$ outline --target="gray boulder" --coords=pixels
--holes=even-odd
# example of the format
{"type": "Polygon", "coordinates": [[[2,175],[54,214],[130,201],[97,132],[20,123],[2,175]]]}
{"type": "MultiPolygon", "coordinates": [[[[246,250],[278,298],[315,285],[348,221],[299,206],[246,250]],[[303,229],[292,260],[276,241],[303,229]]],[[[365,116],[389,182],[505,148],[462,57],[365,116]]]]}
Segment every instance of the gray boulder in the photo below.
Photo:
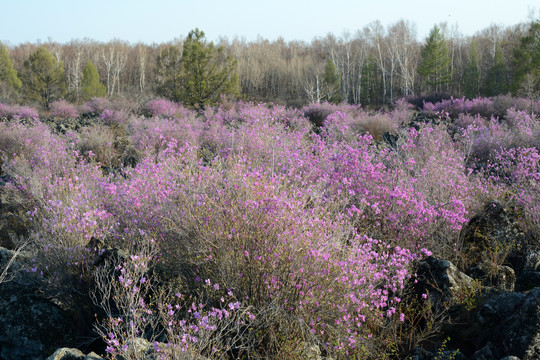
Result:
{"type": "Polygon", "coordinates": [[[487,261],[492,262],[495,266],[504,262],[507,255],[512,251],[525,245],[525,233],[518,220],[519,216],[512,206],[504,205],[495,201],[487,203],[482,211],[474,215],[461,231],[466,257],[469,262],[476,263],[487,261]]]}
{"type": "Polygon", "coordinates": [[[497,290],[511,292],[515,290],[516,284],[516,275],[514,269],[505,265],[493,265],[487,261],[483,261],[477,264],[476,264],[469,269],[467,273],[469,276],[477,280],[481,281],[482,285],[491,287],[497,290]]]}
{"type": "Polygon", "coordinates": [[[84,360],[103,360],[103,358],[94,352],[91,352],[85,356],[84,360]]]}
{"type": "Polygon", "coordinates": [[[49,356],[46,360],[85,360],[85,354],[80,351],[80,350],[73,348],[61,348],[56,350],[53,354],[54,355],[49,356]]]}
{"type": "Polygon", "coordinates": [[[475,352],[472,357],[472,360],[497,360],[493,354],[492,345],[489,341],[487,345],[475,352]]]}
{"type": "Polygon", "coordinates": [[[467,289],[471,288],[475,285],[473,279],[459,270],[456,266],[449,261],[439,259],[433,256],[429,256],[418,263],[416,268],[417,280],[412,286],[416,294],[419,295],[424,293],[429,294],[430,298],[435,302],[447,301],[454,302],[455,295],[467,289]]]}
{"type": "Polygon", "coordinates": [[[94,352],[92,352],[86,355],[78,349],[74,348],[59,348],[50,356],[45,359],[48,360],[103,360],[105,359],[94,352]]]}

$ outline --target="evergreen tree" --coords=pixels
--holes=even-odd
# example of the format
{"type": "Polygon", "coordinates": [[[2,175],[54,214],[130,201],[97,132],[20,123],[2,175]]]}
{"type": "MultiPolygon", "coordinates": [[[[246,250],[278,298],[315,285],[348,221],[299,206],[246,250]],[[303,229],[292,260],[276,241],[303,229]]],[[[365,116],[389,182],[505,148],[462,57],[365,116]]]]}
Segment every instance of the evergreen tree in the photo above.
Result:
{"type": "Polygon", "coordinates": [[[375,60],[373,57],[369,57],[366,62],[362,68],[361,73],[361,81],[360,83],[361,87],[360,102],[363,104],[370,104],[375,103],[379,100],[377,97],[381,91],[378,80],[380,79],[378,72],[378,68],[375,60]]]}
{"type": "Polygon", "coordinates": [[[521,38],[519,47],[514,50],[514,59],[513,63],[514,71],[514,78],[512,86],[512,90],[514,94],[517,94],[523,82],[529,74],[536,78],[540,78],[540,19],[532,23],[528,31],[527,35],[521,38]]]}
{"type": "Polygon", "coordinates": [[[62,61],[58,61],[43,45],[33,52],[24,63],[23,80],[23,91],[26,99],[40,102],[44,107],[48,108],[53,101],[64,96],[66,92],[66,85],[64,75],[64,66],[62,61]]]}
{"type": "Polygon", "coordinates": [[[12,90],[17,90],[21,88],[22,84],[17,75],[17,73],[13,67],[13,64],[6,49],[1,42],[0,44],[0,95],[2,99],[8,98],[12,90]]]}
{"type": "Polygon", "coordinates": [[[463,87],[464,95],[468,98],[473,98],[478,96],[480,91],[480,76],[478,55],[477,44],[473,39],[469,55],[469,59],[464,71],[464,78],[463,87]]]}
{"type": "Polygon", "coordinates": [[[180,102],[182,97],[181,85],[182,83],[182,55],[180,49],[175,46],[169,46],[161,51],[156,60],[155,72],[157,83],[155,90],[157,94],[163,97],[176,102],[180,102]]]}
{"type": "Polygon", "coordinates": [[[503,52],[501,46],[499,42],[497,42],[496,45],[495,53],[492,65],[488,71],[486,77],[483,94],[486,96],[494,96],[506,93],[508,89],[507,77],[507,70],[506,63],[503,52]]]}
{"type": "Polygon", "coordinates": [[[439,28],[436,25],[431,31],[421,52],[422,61],[418,68],[418,72],[430,87],[432,91],[438,92],[442,90],[442,85],[449,83],[451,79],[451,60],[445,39],[439,28]]]}
{"type": "Polygon", "coordinates": [[[236,60],[232,56],[225,53],[225,49],[222,46],[216,47],[213,42],[207,43],[204,32],[197,29],[190,31],[183,45],[182,60],[182,75],[181,100],[190,106],[203,108],[205,106],[218,102],[220,95],[224,94],[237,95],[238,91],[238,77],[236,71],[236,60]]]}
{"type": "Polygon", "coordinates": [[[334,62],[332,59],[328,59],[327,63],[324,70],[323,77],[323,85],[324,91],[323,100],[333,103],[340,103],[339,89],[340,91],[340,76],[338,72],[334,62]]]}
{"type": "Polygon", "coordinates": [[[106,87],[100,81],[98,72],[94,64],[89,60],[88,60],[83,71],[83,74],[81,84],[82,100],[86,101],[90,100],[95,97],[102,97],[106,95],[106,87]]]}

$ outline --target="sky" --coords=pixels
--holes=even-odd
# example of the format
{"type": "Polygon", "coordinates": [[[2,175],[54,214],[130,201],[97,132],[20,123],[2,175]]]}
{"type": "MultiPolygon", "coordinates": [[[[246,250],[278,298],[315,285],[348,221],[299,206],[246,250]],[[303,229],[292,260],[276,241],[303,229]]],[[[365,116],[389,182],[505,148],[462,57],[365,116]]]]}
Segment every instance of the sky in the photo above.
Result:
{"type": "Polygon", "coordinates": [[[416,25],[418,40],[423,40],[434,25],[446,22],[450,27],[455,26],[462,35],[471,35],[493,24],[507,26],[530,21],[531,10],[536,19],[540,17],[540,5],[537,0],[452,0],[448,1],[426,0],[231,0],[145,0],[0,0],[0,41],[12,45],[28,42],[46,42],[50,40],[63,43],[76,39],[90,39],[102,42],[118,39],[135,43],[163,43],[187,36],[190,30],[196,28],[203,30],[209,40],[216,41],[221,37],[232,39],[237,38],[252,41],[260,37],[271,41],[281,37],[287,41],[296,40],[310,42],[317,37],[325,37],[329,32],[341,37],[347,32],[353,34],[375,20],[387,27],[401,19],[408,20],[416,25]]]}

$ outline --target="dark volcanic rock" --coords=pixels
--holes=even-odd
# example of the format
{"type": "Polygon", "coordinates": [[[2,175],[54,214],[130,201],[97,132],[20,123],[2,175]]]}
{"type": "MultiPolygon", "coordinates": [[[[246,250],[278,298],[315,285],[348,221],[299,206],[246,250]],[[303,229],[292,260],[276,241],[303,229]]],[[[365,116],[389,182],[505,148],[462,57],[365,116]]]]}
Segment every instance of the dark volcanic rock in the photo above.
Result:
{"type": "Polygon", "coordinates": [[[516,291],[525,291],[538,287],[540,287],[540,271],[527,271],[523,273],[517,278],[516,285],[516,291]]]}
{"type": "Polygon", "coordinates": [[[474,280],[470,277],[462,272],[453,264],[447,260],[443,260],[430,256],[419,262],[416,271],[418,281],[413,286],[415,293],[420,294],[425,293],[429,293],[432,300],[440,301],[445,300],[449,300],[462,289],[470,288],[474,286],[474,280]]]}
{"type": "Polygon", "coordinates": [[[487,204],[481,212],[473,216],[469,222],[463,228],[461,234],[468,258],[474,262],[485,261],[502,260],[513,250],[524,244],[525,236],[524,232],[521,226],[517,221],[518,216],[512,207],[504,205],[498,202],[492,201],[487,204]]]}
{"type": "Polygon", "coordinates": [[[20,209],[18,210],[12,209],[6,206],[2,206],[0,201],[0,246],[11,249],[16,248],[12,241],[13,237],[17,237],[24,236],[27,232],[27,222],[26,217],[22,214],[20,209]]]}
{"type": "Polygon", "coordinates": [[[467,271],[467,275],[482,282],[482,285],[492,287],[498,290],[505,291],[514,291],[516,282],[516,276],[513,268],[504,265],[500,266],[495,266],[487,261],[483,261],[474,265],[467,271]]]}
{"type": "Polygon", "coordinates": [[[508,257],[507,261],[515,271],[516,275],[516,291],[526,291],[540,286],[540,250],[538,246],[531,245],[527,245],[513,251],[512,251],[508,257]]]}
{"type": "Polygon", "coordinates": [[[540,359],[540,288],[535,288],[525,295],[520,305],[512,315],[505,319],[502,325],[503,338],[502,342],[506,355],[516,356],[523,360],[527,360],[540,359]]]}
{"type": "MultiPolygon", "coordinates": [[[[62,295],[51,297],[44,292],[48,285],[37,272],[27,271],[23,265],[26,254],[21,254],[10,268],[11,275],[6,282],[0,283],[0,359],[5,360],[33,359],[41,360],[61,346],[73,344],[80,333],[77,312],[65,304],[62,295]]],[[[0,247],[0,274],[13,253],[0,247]]]]}
{"type": "Polygon", "coordinates": [[[540,249],[538,246],[530,245],[526,245],[522,247],[511,252],[508,257],[507,261],[512,267],[515,271],[518,276],[525,272],[532,271],[540,271],[540,249]]]}
{"type": "MultiPolygon", "coordinates": [[[[463,332],[468,334],[468,337],[473,339],[478,350],[473,353],[472,359],[500,359],[506,356],[515,356],[523,360],[540,359],[540,288],[534,288],[528,294],[512,292],[495,295],[482,306],[477,313],[476,320],[463,328],[463,332]],[[468,332],[471,328],[475,328],[475,332],[468,332]]],[[[455,346],[460,347],[466,339],[456,339],[455,346]]]]}

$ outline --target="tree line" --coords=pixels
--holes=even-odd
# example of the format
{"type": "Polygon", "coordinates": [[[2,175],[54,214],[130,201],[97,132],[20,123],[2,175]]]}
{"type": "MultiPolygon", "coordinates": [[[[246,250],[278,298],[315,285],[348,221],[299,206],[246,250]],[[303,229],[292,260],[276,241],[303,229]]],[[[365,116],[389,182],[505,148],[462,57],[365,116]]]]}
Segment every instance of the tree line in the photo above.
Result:
{"type": "Polygon", "coordinates": [[[223,94],[248,100],[272,102],[294,106],[323,101],[370,105],[388,104],[398,98],[436,92],[468,97],[489,96],[509,93],[528,96],[540,90],[540,19],[508,27],[493,25],[471,36],[462,36],[456,28],[444,24],[436,25],[422,42],[418,41],[414,24],[403,19],[386,27],[376,20],[353,34],[347,32],[338,37],[333,34],[307,42],[259,39],[250,42],[236,38],[232,40],[222,38],[215,43],[207,40],[204,33],[198,29],[192,30],[186,37],[159,44],[133,44],[120,40],[102,43],[87,39],[61,44],[50,40],[45,43],[27,43],[10,46],[0,44],[0,101],[38,103],[47,108],[53,100],[63,98],[79,103],[94,97],[121,97],[141,102],[156,96],[164,97],[194,107],[200,107],[217,102],[223,94]]]}

